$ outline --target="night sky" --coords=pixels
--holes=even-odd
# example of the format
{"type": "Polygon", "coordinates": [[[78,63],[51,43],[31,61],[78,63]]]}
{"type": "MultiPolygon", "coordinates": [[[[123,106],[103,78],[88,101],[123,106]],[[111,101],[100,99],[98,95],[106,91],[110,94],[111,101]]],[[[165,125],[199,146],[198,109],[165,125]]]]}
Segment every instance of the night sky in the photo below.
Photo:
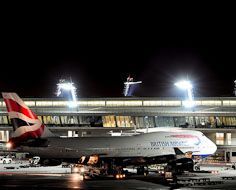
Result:
{"type": "Polygon", "coordinates": [[[15,91],[22,97],[55,97],[56,84],[60,78],[71,79],[77,86],[78,97],[123,97],[123,83],[129,75],[143,82],[133,95],[139,97],[176,97],[184,94],[173,85],[177,80],[187,78],[194,83],[194,95],[201,97],[214,96],[218,97],[225,96],[233,96],[234,80],[236,80],[236,33],[234,27],[234,22],[230,14],[224,17],[215,15],[205,18],[197,16],[189,18],[185,15],[180,16],[172,15],[167,18],[167,13],[161,16],[154,14],[145,16],[148,10],[144,13],[140,10],[131,13],[128,9],[124,12],[116,11],[105,12],[101,11],[90,12],[64,16],[55,14],[51,16],[26,14],[22,15],[14,15],[3,22],[1,29],[1,62],[0,91],[15,91]]]}

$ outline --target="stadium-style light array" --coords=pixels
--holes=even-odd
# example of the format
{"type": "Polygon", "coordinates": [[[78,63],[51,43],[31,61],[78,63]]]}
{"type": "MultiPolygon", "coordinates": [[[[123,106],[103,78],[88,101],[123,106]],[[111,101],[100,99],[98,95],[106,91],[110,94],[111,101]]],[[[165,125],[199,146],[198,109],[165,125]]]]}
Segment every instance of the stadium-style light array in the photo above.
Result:
{"type": "Polygon", "coordinates": [[[177,82],[176,81],[175,86],[177,86],[179,88],[183,90],[187,90],[188,100],[185,100],[183,103],[185,107],[189,107],[190,108],[194,106],[193,88],[193,86],[191,82],[186,80],[181,81],[177,82]]]}
{"type": "Polygon", "coordinates": [[[123,92],[124,96],[128,96],[131,85],[141,84],[143,82],[141,81],[134,81],[133,78],[132,79],[129,75],[126,82],[124,82],[124,88],[123,92]]]}
{"type": "Polygon", "coordinates": [[[77,98],[76,91],[76,87],[75,87],[73,82],[67,82],[63,79],[61,79],[57,85],[57,96],[61,96],[60,95],[62,92],[62,90],[69,91],[70,91],[72,97],[72,101],[69,101],[68,104],[69,107],[77,107],[77,101],[76,96],[77,98]]]}

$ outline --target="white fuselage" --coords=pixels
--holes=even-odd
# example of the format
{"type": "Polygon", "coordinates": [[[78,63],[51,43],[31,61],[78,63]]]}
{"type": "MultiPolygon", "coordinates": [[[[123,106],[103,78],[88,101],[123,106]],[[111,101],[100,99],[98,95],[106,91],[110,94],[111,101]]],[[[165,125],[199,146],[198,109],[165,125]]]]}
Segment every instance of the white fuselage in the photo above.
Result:
{"type": "Polygon", "coordinates": [[[92,137],[70,138],[48,138],[49,142],[48,147],[23,147],[22,151],[23,150],[38,156],[48,158],[79,158],[82,156],[100,155],[100,157],[154,157],[168,155],[174,155],[175,153],[174,148],[179,148],[182,152],[186,152],[190,151],[193,152],[193,155],[208,155],[212,154],[216,151],[217,147],[213,142],[200,132],[196,131],[181,130],[174,132],[157,132],[142,134],[135,135],[131,136],[107,137],[92,137]]]}

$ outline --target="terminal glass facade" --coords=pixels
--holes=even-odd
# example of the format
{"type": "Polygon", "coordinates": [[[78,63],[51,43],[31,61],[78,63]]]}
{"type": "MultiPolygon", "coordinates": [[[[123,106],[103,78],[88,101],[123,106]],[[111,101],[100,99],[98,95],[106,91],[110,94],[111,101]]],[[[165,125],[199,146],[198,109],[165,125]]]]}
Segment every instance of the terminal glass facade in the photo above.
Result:
{"type": "MultiPolygon", "coordinates": [[[[224,116],[226,117],[218,116],[207,116],[209,117],[203,116],[202,117],[196,116],[138,116],[116,115],[97,116],[93,116],[67,115],[47,115],[45,116],[39,116],[39,119],[45,124],[51,126],[64,126],[93,127],[97,126],[98,127],[133,127],[136,125],[137,128],[156,127],[184,127],[207,128],[217,128],[232,127],[236,127],[236,116],[224,116]]],[[[10,124],[10,120],[9,120],[8,116],[0,116],[0,125],[4,126],[10,124]]]]}
{"type": "MultiPolygon", "coordinates": [[[[219,149],[214,159],[219,160],[229,160],[232,158],[236,159],[236,133],[231,131],[232,130],[236,129],[236,98],[232,97],[215,97],[211,98],[196,98],[194,102],[195,107],[191,109],[184,107],[183,101],[173,98],[100,98],[82,99],[77,102],[78,107],[73,109],[68,107],[68,101],[57,99],[30,99],[24,100],[25,104],[31,108],[39,117],[41,121],[52,129],[64,136],[70,136],[75,137],[79,136],[94,135],[92,127],[99,127],[99,132],[101,128],[111,130],[108,128],[121,129],[127,128],[127,129],[136,127],[138,129],[144,128],[165,127],[199,128],[199,130],[207,132],[210,139],[218,145],[219,149]],[[226,149],[223,150],[219,148],[226,146],[226,149]],[[228,148],[235,146],[235,149],[228,148]],[[80,129],[75,127],[81,127],[80,129]]],[[[4,101],[1,98],[0,103],[0,141],[7,141],[9,138],[9,132],[7,127],[11,126],[11,122],[7,114],[7,113],[4,101]],[[6,126],[7,130],[4,129],[6,126]]]]}

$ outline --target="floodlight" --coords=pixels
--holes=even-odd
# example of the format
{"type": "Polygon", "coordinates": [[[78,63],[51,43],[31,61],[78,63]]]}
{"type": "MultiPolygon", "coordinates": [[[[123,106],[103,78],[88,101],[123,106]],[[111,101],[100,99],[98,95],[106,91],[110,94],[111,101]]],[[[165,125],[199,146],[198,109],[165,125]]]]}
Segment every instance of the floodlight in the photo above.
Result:
{"type": "Polygon", "coordinates": [[[188,100],[183,101],[183,104],[184,106],[189,108],[194,106],[193,95],[193,90],[192,92],[193,87],[192,83],[189,81],[184,80],[182,81],[176,82],[175,85],[176,86],[181,89],[183,90],[187,90],[188,100]]]}
{"type": "Polygon", "coordinates": [[[143,82],[141,81],[134,81],[133,78],[131,78],[130,76],[128,77],[126,82],[124,82],[124,88],[123,92],[124,96],[132,96],[132,93],[134,89],[137,84],[141,84],[143,82]]]}
{"type": "Polygon", "coordinates": [[[192,89],[192,85],[190,81],[188,81],[182,80],[184,81],[180,81],[174,84],[179,88],[182,89],[192,89]]]}
{"type": "Polygon", "coordinates": [[[56,93],[58,97],[61,94],[62,90],[69,91],[70,91],[72,97],[72,101],[68,102],[68,106],[71,107],[75,107],[77,106],[76,95],[76,87],[75,87],[73,82],[65,82],[64,78],[63,80],[62,78],[57,85],[57,93],[56,93]]]}

